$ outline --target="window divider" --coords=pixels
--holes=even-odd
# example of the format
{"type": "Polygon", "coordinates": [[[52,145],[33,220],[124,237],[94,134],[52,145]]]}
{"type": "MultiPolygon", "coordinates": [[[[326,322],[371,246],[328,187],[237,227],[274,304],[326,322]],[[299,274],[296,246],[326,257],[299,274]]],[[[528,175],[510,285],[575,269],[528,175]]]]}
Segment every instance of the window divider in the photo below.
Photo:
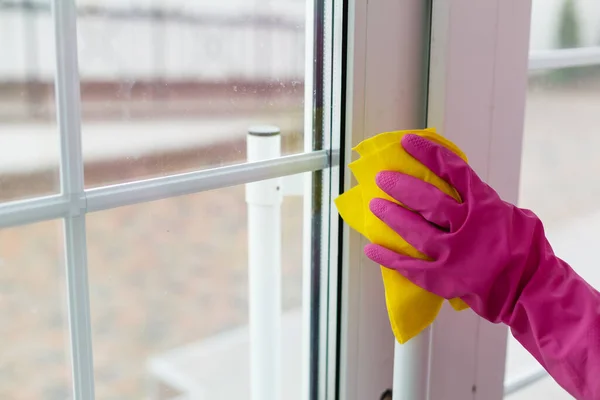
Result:
{"type": "Polygon", "coordinates": [[[79,196],[55,195],[0,204],[0,229],[64,217],[73,213],[87,213],[158,200],[171,197],[238,185],[261,180],[287,176],[329,168],[339,163],[339,151],[320,150],[315,152],[297,154],[274,159],[247,163],[142,180],[84,190],[79,196]]]}
{"type": "Polygon", "coordinates": [[[76,5],[74,0],[52,0],[52,7],[56,54],[56,89],[57,116],[60,133],[60,167],[61,191],[68,204],[68,212],[64,217],[65,255],[68,301],[68,309],[74,394],[74,400],[91,400],[95,399],[90,305],[88,280],[85,214],[80,207],[80,200],[84,190],[84,177],[81,142],[81,113],[80,86],[77,51],[76,5]]]}

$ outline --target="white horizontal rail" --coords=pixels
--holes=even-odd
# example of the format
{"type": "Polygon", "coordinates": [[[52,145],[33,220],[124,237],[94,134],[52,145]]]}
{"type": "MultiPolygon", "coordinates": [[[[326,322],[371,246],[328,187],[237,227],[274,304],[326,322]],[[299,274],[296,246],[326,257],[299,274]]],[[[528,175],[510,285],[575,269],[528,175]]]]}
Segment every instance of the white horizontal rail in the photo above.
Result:
{"type": "Polygon", "coordinates": [[[81,213],[91,212],[162,199],[175,196],[222,188],[246,183],[324,169],[339,164],[339,153],[322,150],[283,157],[277,159],[261,161],[157,178],[86,190],[78,205],[66,196],[58,195],[0,204],[0,228],[4,228],[60,218],[70,215],[75,216],[81,213]]]}
{"type": "Polygon", "coordinates": [[[507,380],[504,386],[504,395],[508,396],[528,387],[534,384],[544,378],[548,377],[549,375],[546,370],[541,367],[517,376],[514,378],[507,380]]]}
{"type": "Polygon", "coordinates": [[[190,194],[227,187],[305,172],[326,169],[329,165],[329,157],[328,152],[323,150],[275,159],[236,165],[139,181],[94,189],[86,190],[87,211],[91,212],[109,209],[121,206],[153,201],[176,196],[190,194]]]}
{"type": "Polygon", "coordinates": [[[545,70],[596,65],[600,65],[600,46],[596,47],[589,47],[569,49],[563,49],[532,51],[529,58],[529,71],[541,70],[545,70]]]}

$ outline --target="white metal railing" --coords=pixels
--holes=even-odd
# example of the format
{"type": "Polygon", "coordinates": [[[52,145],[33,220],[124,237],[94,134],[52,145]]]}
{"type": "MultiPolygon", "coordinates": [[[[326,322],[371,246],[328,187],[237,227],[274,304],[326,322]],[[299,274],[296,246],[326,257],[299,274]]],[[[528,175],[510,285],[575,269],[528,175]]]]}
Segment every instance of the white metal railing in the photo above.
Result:
{"type": "Polygon", "coordinates": [[[600,46],[596,47],[590,47],[567,49],[544,50],[531,52],[529,58],[529,71],[558,69],[562,68],[588,66],[595,65],[600,65],[600,46]]]}

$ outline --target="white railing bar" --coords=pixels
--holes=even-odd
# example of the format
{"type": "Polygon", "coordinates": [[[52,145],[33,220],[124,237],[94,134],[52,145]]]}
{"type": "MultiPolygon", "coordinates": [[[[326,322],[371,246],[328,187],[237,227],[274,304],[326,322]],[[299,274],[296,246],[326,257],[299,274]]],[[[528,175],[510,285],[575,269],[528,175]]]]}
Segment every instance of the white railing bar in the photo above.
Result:
{"type": "Polygon", "coordinates": [[[0,203],[0,229],[28,224],[65,217],[70,214],[74,215],[156,200],[173,196],[169,188],[174,186],[185,192],[180,194],[191,194],[206,190],[217,189],[238,184],[244,184],[260,179],[268,179],[315,171],[339,164],[339,151],[331,153],[324,150],[283,157],[279,159],[270,160],[223,167],[216,169],[176,175],[86,190],[77,203],[74,198],[69,198],[63,195],[56,195],[4,203],[0,203]],[[122,194],[118,198],[110,199],[110,195],[117,192],[122,194]],[[123,192],[129,193],[132,197],[128,198],[123,192]],[[252,172],[245,172],[248,168],[252,172]]]}
{"type": "Polygon", "coordinates": [[[60,170],[62,195],[68,202],[68,213],[64,218],[65,252],[68,298],[69,323],[74,395],[74,400],[91,400],[95,399],[92,343],[87,268],[87,255],[85,215],[76,213],[83,195],[84,185],[81,138],[80,87],[77,52],[76,5],[74,0],[52,0],[52,7],[56,53],[56,83],[55,87],[61,152],[60,170]]]}
{"type": "Polygon", "coordinates": [[[600,46],[596,47],[589,47],[569,49],[542,50],[538,51],[531,51],[529,58],[529,71],[541,70],[545,70],[584,66],[596,65],[600,65],[600,46]]]}
{"type": "Polygon", "coordinates": [[[126,205],[158,200],[165,198],[211,190],[300,173],[313,171],[328,168],[330,163],[330,156],[328,151],[322,150],[283,157],[275,159],[241,164],[151,179],[87,190],[86,195],[88,212],[104,210],[126,205]]]}
{"type": "Polygon", "coordinates": [[[504,387],[504,395],[507,396],[515,393],[527,387],[532,385],[540,380],[549,376],[546,370],[541,367],[517,376],[506,381],[504,387]]]}
{"type": "MultiPolygon", "coordinates": [[[[248,227],[249,319],[250,345],[250,400],[278,400],[284,397],[282,392],[281,325],[282,304],[281,299],[281,276],[282,272],[281,243],[282,230],[281,226],[282,182],[281,177],[254,182],[246,183],[246,195],[248,227]]],[[[250,127],[247,138],[247,157],[249,161],[276,159],[281,155],[281,138],[280,129],[274,126],[250,127]]]]}

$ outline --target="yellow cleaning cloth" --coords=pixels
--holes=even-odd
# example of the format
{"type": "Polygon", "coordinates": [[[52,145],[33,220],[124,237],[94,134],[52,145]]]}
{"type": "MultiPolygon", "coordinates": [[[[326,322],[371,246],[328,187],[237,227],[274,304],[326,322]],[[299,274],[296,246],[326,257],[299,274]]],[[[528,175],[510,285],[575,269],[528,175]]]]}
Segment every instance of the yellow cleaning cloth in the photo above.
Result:
{"type": "MultiPolygon", "coordinates": [[[[402,254],[417,258],[428,259],[425,255],[419,252],[369,211],[369,201],[374,198],[382,198],[399,203],[377,187],[375,177],[382,170],[396,171],[411,175],[432,184],[460,202],[459,196],[456,190],[407,153],[401,146],[401,138],[408,133],[417,134],[447,147],[466,161],[466,157],[459,148],[452,143],[436,133],[435,128],[415,131],[400,131],[383,133],[359,143],[354,149],[361,157],[348,165],[359,184],[334,200],[341,216],[348,225],[372,242],[402,254]]],[[[433,322],[442,306],[443,298],[418,287],[395,271],[382,267],[382,271],[387,307],[392,330],[399,343],[404,343],[418,334],[433,322]]],[[[449,302],[458,311],[469,308],[461,299],[453,299],[449,302]]]]}

